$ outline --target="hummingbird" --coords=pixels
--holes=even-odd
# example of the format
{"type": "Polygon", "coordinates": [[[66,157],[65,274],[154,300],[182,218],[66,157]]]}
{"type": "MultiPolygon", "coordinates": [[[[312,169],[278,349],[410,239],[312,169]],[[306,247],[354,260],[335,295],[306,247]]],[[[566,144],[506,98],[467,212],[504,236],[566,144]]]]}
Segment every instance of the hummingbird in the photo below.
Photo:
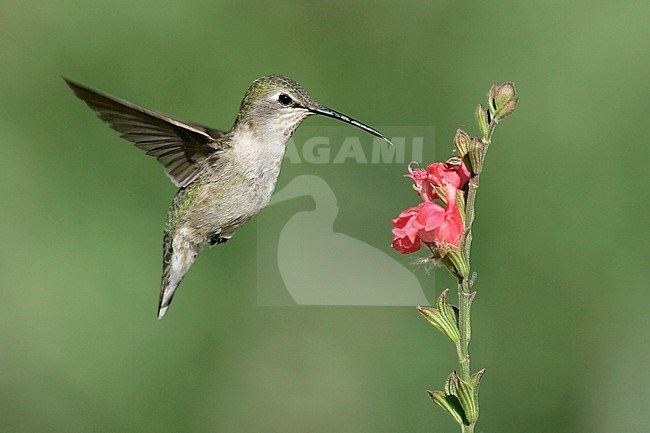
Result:
{"type": "Polygon", "coordinates": [[[269,203],[279,175],[287,142],[301,122],[312,115],[322,115],[348,123],[390,143],[380,132],[352,118],[319,104],[295,81],[283,75],[267,75],[253,81],[245,93],[233,125],[228,131],[215,129],[179,119],[126,101],[65,78],[67,84],[82,101],[123,138],[159,161],[163,166],[167,175],[179,189],[170,206],[163,230],[163,268],[157,318],[161,319],[167,311],[177,288],[204,246],[225,243],[247,222],[269,203]]]}

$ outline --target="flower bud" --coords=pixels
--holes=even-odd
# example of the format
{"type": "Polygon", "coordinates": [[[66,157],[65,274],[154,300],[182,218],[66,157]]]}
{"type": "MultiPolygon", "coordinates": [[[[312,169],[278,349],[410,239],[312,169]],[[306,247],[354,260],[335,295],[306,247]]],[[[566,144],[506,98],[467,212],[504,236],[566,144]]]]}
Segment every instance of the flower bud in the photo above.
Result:
{"type": "Polygon", "coordinates": [[[470,139],[467,133],[466,133],[460,129],[457,129],[456,134],[454,138],[454,145],[458,151],[460,157],[463,158],[468,152],[468,146],[470,139]]]}
{"type": "Polygon", "coordinates": [[[496,87],[494,97],[497,110],[499,110],[509,101],[514,99],[516,91],[515,88],[514,83],[508,82],[496,87]]]}
{"type": "Polygon", "coordinates": [[[488,95],[488,107],[491,115],[495,122],[497,122],[513,112],[516,104],[516,90],[513,82],[507,82],[499,86],[492,85],[488,95]],[[515,101],[514,104],[510,102],[515,101]]]}
{"type": "Polygon", "coordinates": [[[482,170],[485,153],[485,144],[480,138],[473,137],[468,145],[469,149],[468,155],[469,157],[473,172],[476,174],[480,174],[482,170]]]}
{"type": "Polygon", "coordinates": [[[479,129],[481,133],[481,137],[486,139],[489,131],[489,116],[485,108],[479,103],[475,112],[475,116],[479,129]]]}
{"type": "Polygon", "coordinates": [[[516,106],[517,99],[515,98],[516,94],[515,84],[511,82],[507,82],[499,86],[492,85],[488,95],[488,104],[489,112],[495,124],[512,113],[516,106]]]}
{"type": "Polygon", "coordinates": [[[504,104],[503,107],[496,113],[495,120],[497,122],[503,119],[511,114],[515,110],[517,102],[517,99],[513,99],[504,104]]]}

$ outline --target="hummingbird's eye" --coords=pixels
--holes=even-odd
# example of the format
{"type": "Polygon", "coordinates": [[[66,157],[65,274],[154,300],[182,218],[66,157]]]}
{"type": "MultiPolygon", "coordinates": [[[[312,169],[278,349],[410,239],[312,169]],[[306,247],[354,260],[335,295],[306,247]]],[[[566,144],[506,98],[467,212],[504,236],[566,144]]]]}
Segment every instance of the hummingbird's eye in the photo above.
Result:
{"type": "Polygon", "coordinates": [[[293,101],[291,97],[288,95],[284,93],[282,93],[278,96],[278,100],[282,105],[287,106],[289,106],[293,101]]]}

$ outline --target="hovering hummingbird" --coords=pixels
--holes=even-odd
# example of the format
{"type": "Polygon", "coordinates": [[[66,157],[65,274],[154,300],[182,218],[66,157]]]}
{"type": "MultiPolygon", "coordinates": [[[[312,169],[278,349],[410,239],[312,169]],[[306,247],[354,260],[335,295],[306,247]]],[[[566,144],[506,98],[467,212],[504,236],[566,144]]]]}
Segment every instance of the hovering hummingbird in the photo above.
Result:
{"type": "Polygon", "coordinates": [[[246,91],[234,124],[229,131],[222,131],[172,117],[128,102],[64,78],[74,93],[125,139],[155,158],[164,166],[167,175],[179,189],[169,209],[164,229],[163,252],[163,269],[158,311],[158,320],[164,316],[182,279],[205,244],[213,245],[223,243],[230,239],[236,231],[268,204],[276,184],[287,142],[303,120],[312,115],[318,114],[341,120],[389,142],[380,132],[347,116],[315,102],[299,84],[287,77],[279,75],[268,75],[255,80],[246,91]]]}

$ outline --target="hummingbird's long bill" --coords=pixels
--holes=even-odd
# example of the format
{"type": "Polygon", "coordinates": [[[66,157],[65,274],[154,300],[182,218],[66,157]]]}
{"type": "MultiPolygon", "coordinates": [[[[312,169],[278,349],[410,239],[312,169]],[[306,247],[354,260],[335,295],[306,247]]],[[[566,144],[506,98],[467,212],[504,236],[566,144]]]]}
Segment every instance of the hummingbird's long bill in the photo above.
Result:
{"type": "Polygon", "coordinates": [[[314,113],[337,119],[350,124],[359,128],[369,133],[374,136],[381,138],[387,142],[392,145],[392,142],[376,130],[362,123],[343,114],[321,105],[316,106],[318,107],[309,110],[314,113]]]}

